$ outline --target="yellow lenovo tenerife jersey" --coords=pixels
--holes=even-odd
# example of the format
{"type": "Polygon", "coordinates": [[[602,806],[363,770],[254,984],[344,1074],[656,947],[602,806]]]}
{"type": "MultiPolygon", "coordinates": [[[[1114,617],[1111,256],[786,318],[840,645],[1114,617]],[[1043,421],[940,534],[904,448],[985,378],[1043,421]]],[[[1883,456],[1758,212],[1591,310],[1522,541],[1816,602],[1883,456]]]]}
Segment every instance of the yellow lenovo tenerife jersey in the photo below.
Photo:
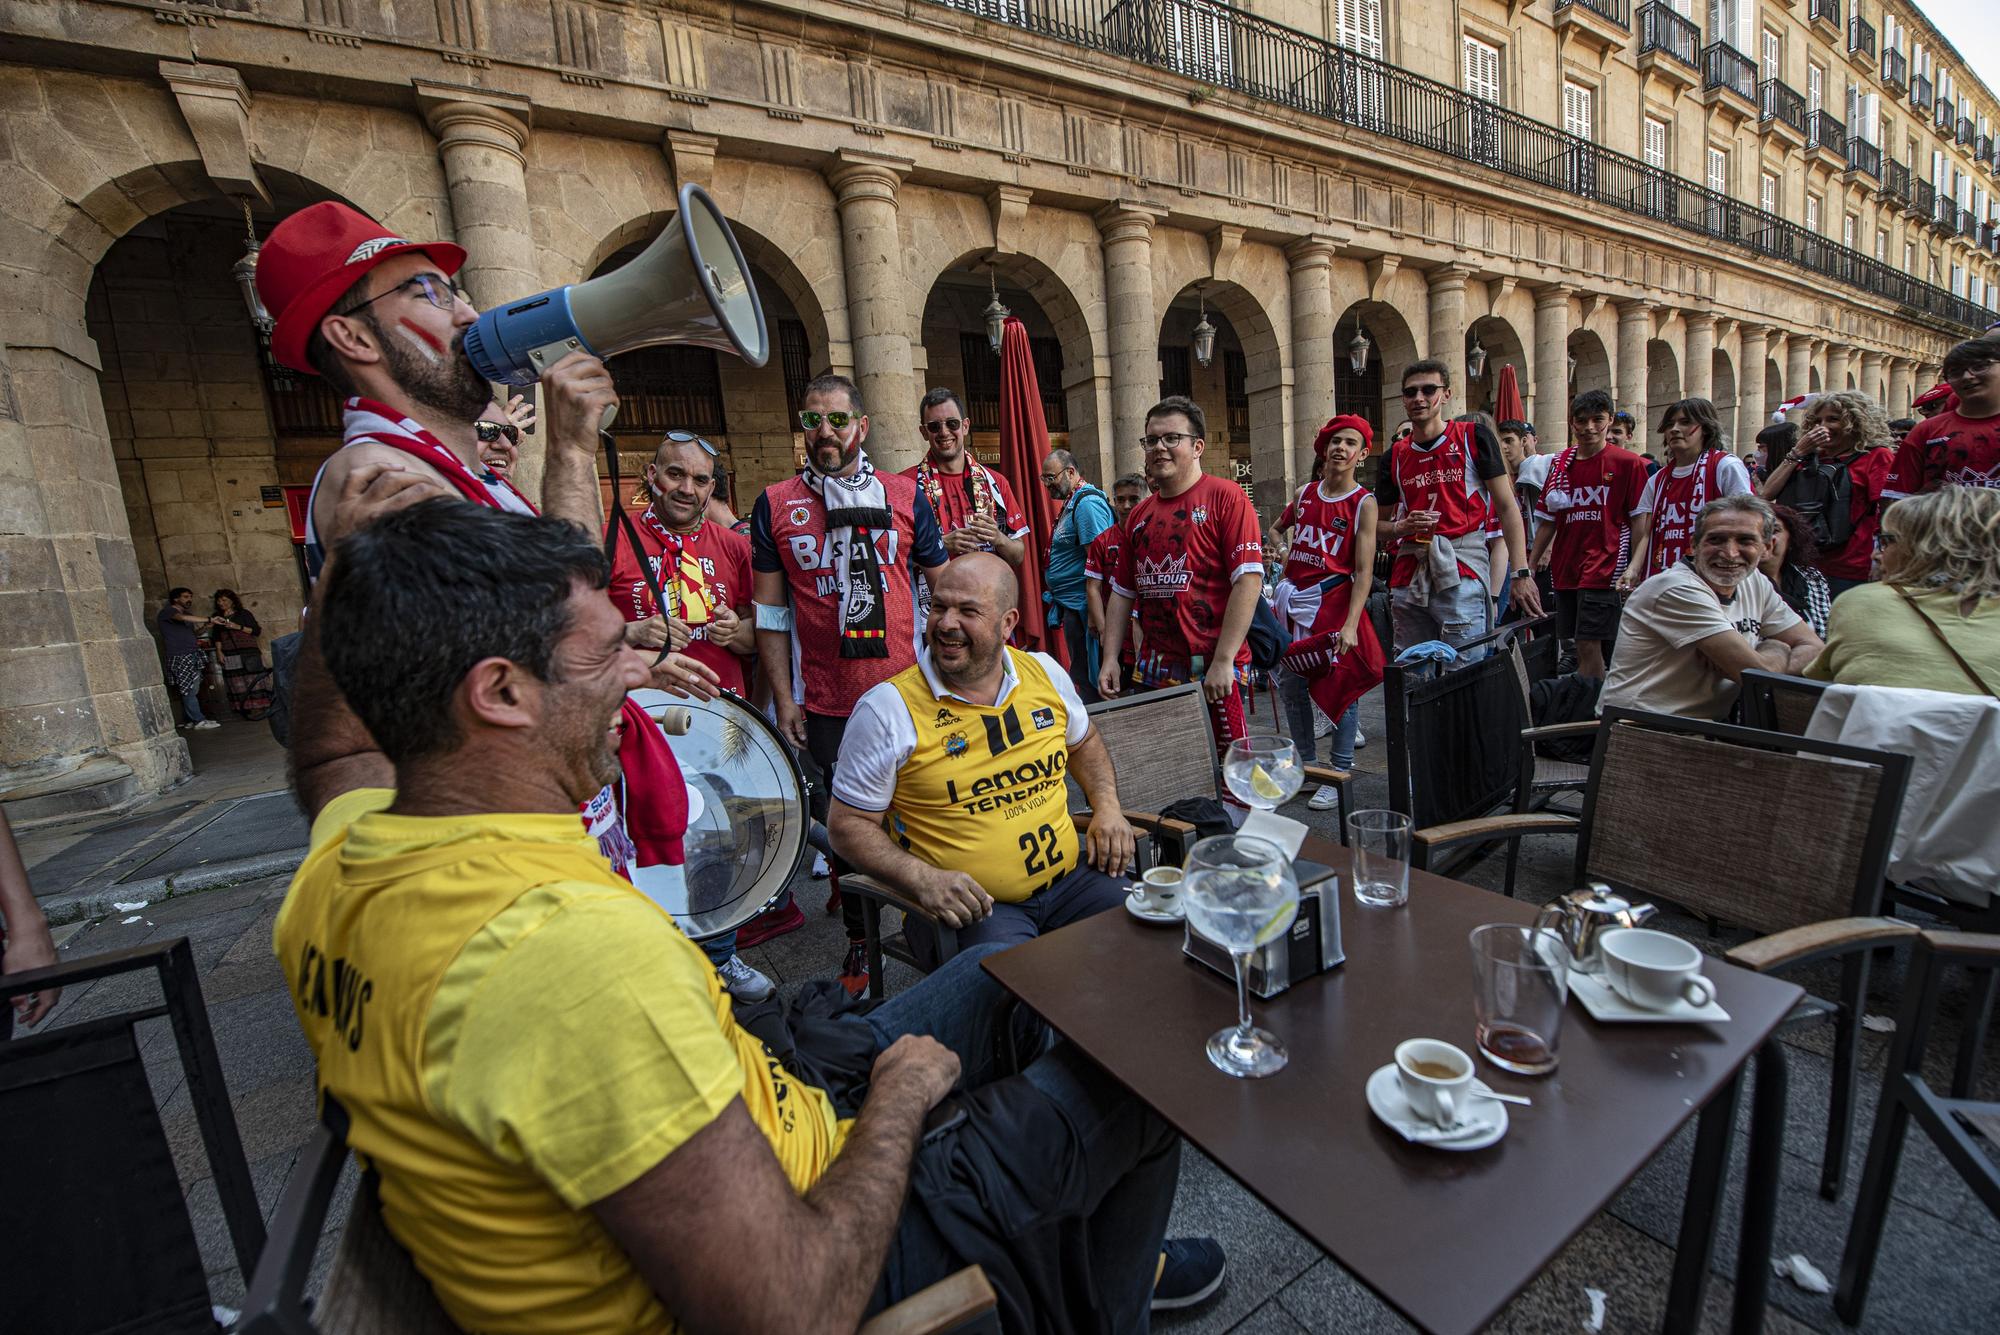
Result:
{"type": "Polygon", "coordinates": [[[1007,648],[1016,684],[997,707],[982,707],[935,695],[918,664],[900,673],[892,683],[911,713],[916,746],[898,773],[888,821],[892,835],[915,856],[937,867],[970,873],[997,902],[1022,902],[1078,865],[1078,841],[1066,797],[1068,710],[1039,659],[1007,648]]]}
{"type": "Polygon", "coordinates": [[[274,942],[325,1093],[347,1112],[349,1145],[381,1174],[383,1217],[465,1331],[554,1333],[673,1332],[675,1324],[586,1206],[633,1182],[741,1097],[797,1191],[812,1185],[836,1156],[846,1132],[821,1090],[792,1081],[757,1040],[737,1027],[713,967],[664,912],[614,874],[574,814],[415,818],[384,811],[394,793],[379,789],[347,793],[323,810],[275,926],[274,942]]]}

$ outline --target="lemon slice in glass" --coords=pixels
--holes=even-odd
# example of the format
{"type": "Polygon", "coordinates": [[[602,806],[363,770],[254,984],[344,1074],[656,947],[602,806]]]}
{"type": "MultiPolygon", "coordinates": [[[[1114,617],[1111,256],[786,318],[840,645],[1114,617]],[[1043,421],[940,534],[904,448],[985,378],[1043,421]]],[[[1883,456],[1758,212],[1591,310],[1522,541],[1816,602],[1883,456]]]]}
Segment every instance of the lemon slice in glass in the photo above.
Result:
{"type": "Polygon", "coordinates": [[[1257,797],[1274,802],[1282,802],[1286,795],[1283,790],[1261,764],[1253,766],[1250,777],[1250,787],[1257,797]]]}

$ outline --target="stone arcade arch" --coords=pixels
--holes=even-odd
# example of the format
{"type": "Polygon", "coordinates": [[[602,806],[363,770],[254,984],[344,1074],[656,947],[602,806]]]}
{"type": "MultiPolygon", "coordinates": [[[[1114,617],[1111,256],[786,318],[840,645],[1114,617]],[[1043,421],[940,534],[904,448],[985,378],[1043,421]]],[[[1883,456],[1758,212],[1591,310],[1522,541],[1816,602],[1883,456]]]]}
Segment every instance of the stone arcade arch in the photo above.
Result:
{"type": "Polygon", "coordinates": [[[1663,339],[1653,338],[1646,344],[1646,396],[1645,419],[1641,424],[1637,448],[1644,449],[1665,408],[1680,398],[1683,392],[1678,355],[1672,344],[1663,339]]]}
{"type": "Polygon", "coordinates": [[[1189,348],[1200,305],[1205,304],[1219,332],[1210,368],[1194,368],[1194,396],[1209,420],[1209,438],[1206,468],[1223,476],[1235,476],[1254,492],[1260,513],[1268,520],[1279,512],[1294,479],[1290,457],[1286,382],[1281,375],[1283,344],[1269,315],[1247,289],[1232,282],[1208,280],[1188,284],[1160,307],[1162,366],[1166,367],[1169,349],[1189,348]],[[1240,400],[1232,403],[1232,369],[1226,357],[1234,352],[1242,357],[1240,400]],[[1247,441],[1247,458],[1240,449],[1224,450],[1233,416],[1247,441]],[[1248,467],[1232,471],[1221,464],[1224,455],[1248,467]]]}
{"type": "Polygon", "coordinates": [[[1739,447],[1736,428],[1738,409],[1738,398],[1735,367],[1730,355],[1719,347],[1712,352],[1712,400],[1725,434],[1725,446],[1733,451],[1739,447]]]}
{"type": "Polygon", "coordinates": [[[1400,395],[1400,373],[1409,363],[1419,359],[1416,337],[1398,309],[1386,303],[1362,300],[1347,307],[1334,323],[1335,412],[1359,414],[1370,422],[1378,449],[1385,448],[1390,435],[1403,420],[1400,395]],[[1369,343],[1364,369],[1358,372],[1352,366],[1352,346],[1358,332],[1367,336],[1369,343]]]}
{"type": "MultiPolygon", "coordinates": [[[[1568,340],[1568,354],[1573,364],[1569,377],[1569,391],[1571,396],[1590,390],[1600,390],[1613,394],[1613,381],[1611,357],[1604,341],[1597,332],[1581,328],[1571,333],[1568,340]]],[[[1545,416],[1550,412],[1566,413],[1568,405],[1564,404],[1553,408],[1537,408],[1545,416]]]]}

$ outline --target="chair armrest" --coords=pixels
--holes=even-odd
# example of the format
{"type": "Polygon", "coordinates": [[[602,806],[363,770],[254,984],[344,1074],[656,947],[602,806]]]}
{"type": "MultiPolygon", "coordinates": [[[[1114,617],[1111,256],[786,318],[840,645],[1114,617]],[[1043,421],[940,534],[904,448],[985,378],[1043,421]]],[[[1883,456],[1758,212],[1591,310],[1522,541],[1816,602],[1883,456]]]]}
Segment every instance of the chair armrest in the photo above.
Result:
{"type": "Polygon", "coordinates": [[[1980,964],[1991,961],[2000,963],[2000,934],[1963,932],[1943,930],[1928,930],[1921,933],[1938,955],[1965,963],[1980,964]]]}
{"type": "Polygon", "coordinates": [[[1124,812],[1127,822],[1156,836],[1164,834],[1184,839],[1198,833],[1197,827],[1190,823],[1153,813],[1129,810],[1124,812]]]}
{"type": "Polygon", "coordinates": [[[1309,764],[1302,767],[1307,781],[1339,787],[1351,781],[1353,776],[1351,771],[1344,771],[1316,764],[1309,764]]]}
{"type": "Polygon", "coordinates": [[[934,916],[913,896],[876,878],[850,871],[841,873],[840,883],[842,894],[853,893],[878,899],[907,913],[934,921],[934,916]]]}
{"type": "Polygon", "coordinates": [[[1520,737],[1524,740],[1529,741],[1568,736],[1579,736],[1593,733],[1599,728],[1601,720],[1581,721],[1529,727],[1520,730],[1520,737]]]}
{"type": "Polygon", "coordinates": [[[1428,850],[1435,850],[1466,842],[1500,839],[1515,839],[1532,834],[1575,834],[1582,823],[1575,817],[1549,812],[1499,814],[1417,829],[1412,832],[1412,843],[1428,850]]]}
{"type": "Polygon", "coordinates": [[[997,1308],[997,1298],[979,1265],[970,1265],[877,1314],[862,1325],[856,1335],[943,1335],[965,1328],[976,1318],[997,1308]]]}
{"type": "Polygon", "coordinates": [[[1742,943],[1725,953],[1725,960],[1763,974],[1797,964],[1916,937],[1921,933],[1914,926],[1884,917],[1852,917],[1806,924],[1742,943]]]}

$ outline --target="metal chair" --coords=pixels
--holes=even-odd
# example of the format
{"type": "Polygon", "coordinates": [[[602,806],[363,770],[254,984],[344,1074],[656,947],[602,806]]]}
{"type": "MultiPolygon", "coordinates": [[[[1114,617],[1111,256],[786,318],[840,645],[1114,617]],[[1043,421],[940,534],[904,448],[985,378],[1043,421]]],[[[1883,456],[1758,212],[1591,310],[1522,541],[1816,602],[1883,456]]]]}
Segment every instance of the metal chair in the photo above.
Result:
{"type": "Polygon", "coordinates": [[[181,938],[0,976],[0,1006],[16,995],[152,970],[159,980],[163,1004],[140,1001],[111,1013],[0,1043],[0,1118],[9,1147],[0,1218],[11,1273],[33,1278],[8,1288],[5,1325],[19,1331],[122,1330],[213,1332],[215,1327],[201,1252],[134,1029],[142,1020],[168,1018],[238,1264],[248,1276],[265,1244],[262,1219],[209,1025],[188,940],[181,938]]]}
{"type": "Polygon", "coordinates": [[[1750,669],[1742,674],[1739,698],[1740,717],[1745,726],[1796,736],[1804,736],[1827,684],[1821,681],[1758,669],[1750,669]]]}

